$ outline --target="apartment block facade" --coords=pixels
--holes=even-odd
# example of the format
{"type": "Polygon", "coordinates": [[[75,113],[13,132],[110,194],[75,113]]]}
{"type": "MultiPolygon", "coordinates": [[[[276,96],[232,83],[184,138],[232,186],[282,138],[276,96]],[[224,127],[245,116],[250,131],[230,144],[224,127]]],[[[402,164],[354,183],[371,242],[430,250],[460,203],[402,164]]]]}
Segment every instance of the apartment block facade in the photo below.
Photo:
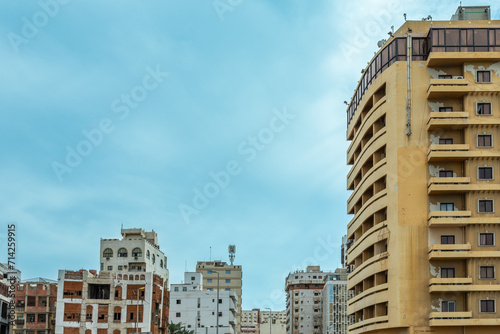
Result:
{"type": "Polygon", "coordinates": [[[354,317],[349,317],[347,313],[347,301],[354,296],[353,291],[347,289],[347,277],[348,273],[346,268],[337,268],[334,274],[326,276],[324,280],[325,282],[322,295],[323,307],[323,334],[348,334],[348,326],[351,324],[354,317]]]}
{"type": "Polygon", "coordinates": [[[220,261],[198,261],[196,268],[196,272],[203,274],[203,290],[216,291],[218,284],[221,291],[234,291],[237,297],[236,316],[236,329],[237,333],[241,333],[242,291],[242,265],[233,265],[220,261]]]}
{"type": "Polygon", "coordinates": [[[308,266],[305,271],[297,271],[289,274],[286,279],[285,290],[287,295],[286,302],[286,330],[287,334],[319,334],[323,333],[322,327],[323,323],[322,318],[322,294],[324,286],[324,280],[326,276],[334,273],[321,271],[319,266],[308,266]]]}
{"type": "Polygon", "coordinates": [[[169,295],[163,278],[150,272],[131,274],[125,273],[88,271],[84,270],[76,271],[59,270],[56,318],[56,334],[122,334],[139,332],[150,332],[156,334],[167,333],[168,319],[169,295]]]}
{"type": "Polygon", "coordinates": [[[353,191],[347,202],[347,211],[354,216],[347,226],[347,243],[348,287],[355,295],[348,303],[348,312],[356,321],[349,328],[349,333],[500,333],[500,289],[498,273],[500,266],[500,182],[500,21],[490,19],[490,7],[460,7],[452,20],[442,21],[409,21],[393,32],[364,70],[347,111],[347,139],[351,142],[347,152],[347,163],[352,166],[347,176],[347,189],[353,191]]]}
{"type": "Polygon", "coordinates": [[[47,279],[40,278],[36,280],[24,281],[16,284],[14,301],[15,305],[15,321],[11,334],[53,334],[55,329],[55,322],[57,295],[57,282],[47,279]]]}
{"type": "Polygon", "coordinates": [[[199,273],[185,272],[185,279],[183,284],[172,284],[170,295],[170,321],[176,324],[181,323],[188,330],[196,333],[209,334],[236,334],[236,311],[237,297],[235,291],[211,291],[203,290],[203,275],[199,273]]]}

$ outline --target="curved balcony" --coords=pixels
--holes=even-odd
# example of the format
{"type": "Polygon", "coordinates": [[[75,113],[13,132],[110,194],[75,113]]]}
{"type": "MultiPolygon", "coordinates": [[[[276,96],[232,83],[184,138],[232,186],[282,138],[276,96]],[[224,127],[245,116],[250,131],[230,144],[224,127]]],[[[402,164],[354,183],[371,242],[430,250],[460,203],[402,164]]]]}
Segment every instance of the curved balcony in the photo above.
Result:
{"type": "MultiPolygon", "coordinates": [[[[379,192],[369,199],[366,204],[362,206],[361,211],[357,212],[353,219],[349,222],[348,227],[347,225],[348,230],[355,231],[367,218],[388,205],[387,194],[387,189],[386,189],[379,192]]],[[[350,235],[348,235],[348,238],[351,239],[350,235]]]]}
{"type": "Polygon", "coordinates": [[[363,234],[361,238],[357,241],[349,248],[347,252],[348,256],[348,263],[349,263],[358,256],[369,247],[376,243],[380,241],[380,237],[378,231],[388,226],[383,222],[375,225],[363,234]]]}
{"type": "Polygon", "coordinates": [[[388,255],[387,251],[382,253],[374,256],[362,263],[361,265],[354,269],[354,271],[348,275],[348,289],[352,289],[356,285],[368,277],[380,272],[384,271],[388,269],[388,255]]]}
{"type": "Polygon", "coordinates": [[[363,333],[369,331],[385,328],[389,327],[388,326],[389,317],[387,316],[378,316],[380,317],[376,317],[361,321],[357,322],[356,323],[349,326],[348,327],[349,334],[354,334],[363,333]]]}
{"type": "Polygon", "coordinates": [[[356,176],[362,167],[374,153],[387,143],[386,136],[386,132],[387,134],[386,128],[383,128],[372,137],[367,143],[361,152],[356,162],[348,173],[347,177],[349,180],[352,175],[356,176]]]}
{"type": "Polygon", "coordinates": [[[384,177],[387,173],[386,168],[380,168],[386,164],[382,163],[372,167],[368,173],[367,172],[367,177],[363,178],[361,182],[353,193],[352,193],[347,202],[347,209],[350,213],[354,206],[368,189],[373,186],[375,182],[384,177]]]}
{"type": "Polygon", "coordinates": [[[373,126],[373,122],[380,117],[386,112],[379,108],[387,101],[387,97],[383,97],[380,101],[377,102],[367,114],[360,127],[354,136],[347,150],[347,163],[351,160],[356,148],[357,148],[360,140],[368,130],[368,126],[369,127],[373,126]],[[373,121],[369,120],[373,117],[373,121]],[[363,136],[360,135],[363,134],[363,136]]]}

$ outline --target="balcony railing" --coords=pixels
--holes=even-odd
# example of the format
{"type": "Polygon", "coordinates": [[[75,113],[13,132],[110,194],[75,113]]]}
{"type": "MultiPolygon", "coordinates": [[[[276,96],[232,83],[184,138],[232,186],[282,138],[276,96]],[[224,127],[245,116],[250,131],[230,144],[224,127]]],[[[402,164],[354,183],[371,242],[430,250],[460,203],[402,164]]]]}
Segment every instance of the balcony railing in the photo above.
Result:
{"type": "Polygon", "coordinates": [[[468,186],[470,182],[470,177],[431,177],[428,182],[428,194],[456,193],[463,193],[469,190],[468,186]]]}
{"type": "Polygon", "coordinates": [[[455,130],[463,127],[467,125],[467,119],[470,113],[462,111],[457,111],[455,112],[430,112],[427,127],[428,130],[440,129],[450,127],[452,126],[455,130]]]}
{"type": "Polygon", "coordinates": [[[444,259],[462,259],[470,257],[471,244],[434,244],[429,247],[429,260],[444,259]]]}
{"type": "Polygon", "coordinates": [[[431,278],[429,281],[429,292],[440,292],[457,291],[461,291],[461,286],[468,285],[472,284],[472,278],[431,278]]]}
{"type": "Polygon", "coordinates": [[[429,145],[428,156],[428,162],[443,161],[459,161],[468,159],[469,148],[469,144],[445,144],[439,145],[440,144],[429,145]]]}
{"type": "Polygon", "coordinates": [[[466,94],[471,90],[468,80],[462,79],[431,79],[428,86],[427,91],[427,97],[430,98],[455,97],[462,96],[466,94]]]}

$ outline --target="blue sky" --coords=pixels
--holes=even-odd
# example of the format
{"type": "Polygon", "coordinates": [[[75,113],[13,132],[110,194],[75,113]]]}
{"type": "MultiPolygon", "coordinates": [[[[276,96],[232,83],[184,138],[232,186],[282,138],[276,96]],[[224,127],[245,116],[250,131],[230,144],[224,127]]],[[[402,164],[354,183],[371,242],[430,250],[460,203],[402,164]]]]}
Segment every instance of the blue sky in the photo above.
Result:
{"type": "MultiPolygon", "coordinates": [[[[17,265],[24,279],[40,276],[55,279],[59,269],[99,268],[99,238],[120,237],[120,226],[153,229],[159,234],[160,246],[167,256],[171,283],[180,283],[185,267],[193,271],[198,260],[208,260],[211,246],[213,259],[228,260],[227,245],[237,245],[236,263],[243,266],[243,308],[269,307],[285,309],[284,278],[288,272],[316,263],[327,269],[335,269],[340,263],[340,242],[348,224],[345,155],[346,106],[360,77],[360,72],[392,25],[397,29],[403,22],[403,12],[416,21],[430,14],[435,19],[449,19],[459,2],[442,0],[438,3],[367,0],[344,1],[306,0],[273,1],[253,0],[90,1],[44,0],[37,2],[3,2],[0,6],[0,95],[2,120],[0,124],[0,213],[4,228],[0,232],[4,244],[8,223],[17,222],[17,265]]],[[[471,0],[463,5],[486,4],[471,0]]],[[[498,8],[492,8],[494,18],[498,18],[498,8]]],[[[6,262],[5,246],[0,261],[6,262]]]]}

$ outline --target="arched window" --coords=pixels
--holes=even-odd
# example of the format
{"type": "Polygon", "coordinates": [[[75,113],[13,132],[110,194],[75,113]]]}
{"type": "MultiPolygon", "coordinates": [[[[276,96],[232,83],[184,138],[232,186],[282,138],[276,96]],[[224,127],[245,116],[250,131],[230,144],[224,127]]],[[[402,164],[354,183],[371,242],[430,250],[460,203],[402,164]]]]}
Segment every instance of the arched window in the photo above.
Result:
{"type": "Polygon", "coordinates": [[[135,257],[142,257],[142,250],[139,248],[134,248],[132,251],[132,256],[135,257]]]}
{"type": "Polygon", "coordinates": [[[91,334],[91,330],[89,329],[88,328],[85,332],[85,334],[91,334]]]}
{"type": "Polygon", "coordinates": [[[88,305],[86,309],[86,321],[92,321],[93,309],[94,308],[90,305],[88,305]]]}
{"type": "Polygon", "coordinates": [[[122,274],[118,274],[117,277],[118,279],[122,279],[122,274]]]}
{"type": "Polygon", "coordinates": [[[153,253],[152,258],[152,262],[154,265],[155,261],[155,256],[153,253]]]}
{"type": "Polygon", "coordinates": [[[120,248],[118,251],[118,257],[127,257],[128,253],[127,255],[127,250],[124,248],[120,248]]]}
{"type": "Polygon", "coordinates": [[[140,280],[145,280],[145,275],[140,275],[140,280]]]}
{"type": "Polygon", "coordinates": [[[163,268],[163,260],[160,260],[160,267],[163,268]]]}
{"type": "Polygon", "coordinates": [[[146,252],[146,258],[149,259],[150,259],[150,252],[148,249],[146,252]]]}
{"type": "Polygon", "coordinates": [[[129,280],[134,280],[134,275],[129,275],[129,280]]]}
{"type": "Polygon", "coordinates": [[[116,329],[118,330],[114,330],[113,333],[114,334],[120,334],[120,330],[116,329]]]}
{"type": "Polygon", "coordinates": [[[135,280],[139,280],[139,275],[135,275],[135,280]]]}
{"type": "MultiPolygon", "coordinates": [[[[115,306],[114,309],[114,317],[113,322],[121,322],[121,307],[117,306],[115,306]]],[[[115,330],[114,334],[116,332],[115,330]]]]}
{"type": "Polygon", "coordinates": [[[120,286],[116,286],[115,289],[115,300],[121,300],[122,296],[122,287],[120,286]]]}
{"type": "Polygon", "coordinates": [[[128,280],[128,275],[123,275],[123,280],[128,280]]]}
{"type": "Polygon", "coordinates": [[[103,253],[103,257],[108,258],[113,257],[113,252],[111,248],[106,248],[103,253]]]}

